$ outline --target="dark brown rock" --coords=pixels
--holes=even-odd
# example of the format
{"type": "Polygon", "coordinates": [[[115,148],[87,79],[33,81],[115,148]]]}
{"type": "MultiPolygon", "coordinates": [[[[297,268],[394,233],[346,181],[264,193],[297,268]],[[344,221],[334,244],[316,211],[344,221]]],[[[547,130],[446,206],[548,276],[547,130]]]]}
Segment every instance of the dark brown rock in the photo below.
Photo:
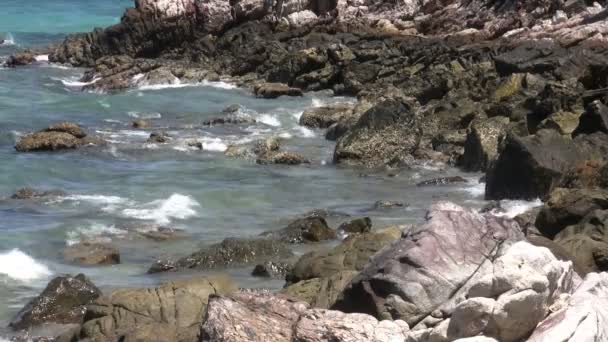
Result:
{"type": "Polygon", "coordinates": [[[286,275],[291,269],[294,266],[288,263],[280,262],[269,261],[262,264],[259,264],[255,266],[252,272],[252,275],[258,277],[273,278],[280,279],[284,279],[286,275]]]}
{"type": "Polygon", "coordinates": [[[71,134],[60,132],[38,132],[36,133],[28,134],[20,139],[15,148],[19,152],[48,151],[52,151],[68,149],[74,149],[82,145],[82,141],[71,134]]]}
{"type": "Polygon", "coordinates": [[[308,218],[297,219],[281,230],[265,232],[261,234],[261,236],[282,241],[288,243],[295,243],[318,242],[328,240],[336,239],[336,232],[329,227],[325,219],[321,217],[306,217],[308,218]]]}
{"type": "Polygon", "coordinates": [[[63,254],[65,260],[69,262],[87,265],[112,265],[120,263],[120,254],[117,248],[109,244],[105,244],[85,242],[81,242],[64,249],[63,254]]]}
{"type": "Polygon", "coordinates": [[[301,89],[289,87],[288,85],[279,83],[262,83],[254,86],[254,93],[256,96],[268,99],[272,99],[277,98],[281,96],[302,96],[303,94],[301,89]]]}
{"type": "Polygon", "coordinates": [[[353,105],[337,105],[333,106],[328,106],[315,108],[304,111],[299,121],[300,125],[312,128],[327,128],[336,123],[342,120],[347,116],[352,115],[353,109],[353,105]]]}
{"type": "Polygon", "coordinates": [[[372,225],[372,221],[368,216],[363,218],[356,219],[346,222],[342,223],[338,228],[338,230],[348,234],[353,234],[351,233],[358,234],[366,233],[371,231],[372,225]]]}
{"type": "Polygon", "coordinates": [[[458,176],[453,176],[451,177],[444,177],[428,180],[427,180],[417,183],[417,186],[421,187],[422,186],[429,186],[446,185],[460,183],[465,183],[468,181],[462,177],[458,176]]]}

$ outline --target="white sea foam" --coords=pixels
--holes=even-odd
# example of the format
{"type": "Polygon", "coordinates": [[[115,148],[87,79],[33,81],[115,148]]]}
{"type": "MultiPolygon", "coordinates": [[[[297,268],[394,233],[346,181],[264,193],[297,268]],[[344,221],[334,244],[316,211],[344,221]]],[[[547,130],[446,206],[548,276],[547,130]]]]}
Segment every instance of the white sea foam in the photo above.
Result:
{"type": "Polygon", "coordinates": [[[66,245],[71,246],[83,241],[106,242],[110,242],[113,236],[124,236],[127,231],[117,228],[113,225],[106,225],[99,223],[94,223],[86,227],[82,227],[75,230],[67,233],[66,245]]]}
{"type": "Polygon", "coordinates": [[[205,86],[228,90],[232,89],[236,89],[237,87],[236,85],[221,81],[207,81],[205,80],[200,83],[200,85],[205,86]]]}
{"type": "Polygon", "coordinates": [[[10,250],[12,251],[0,253],[0,274],[3,274],[15,280],[24,281],[34,280],[44,278],[49,276],[53,273],[48,268],[48,267],[38,262],[30,256],[17,249],[10,250]]]}
{"type": "Polygon", "coordinates": [[[103,100],[98,100],[100,101],[96,101],[104,108],[109,108],[111,107],[110,103],[107,102],[103,100]]]}
{"type": "Polygon", "coordinates": [[[91,205],[101,206],[103,211],[110,212],[116,211],[119,206],[128,205],[131,201],[125,198],[117,196],[95,195],[71,195],[69,196],[59,197],[50,201],[49,203],[55,203],[68,201],[73,202],[76,204],[80,204],[82,202],[93,204],[91,205]]]}
{"type": "Polygon", "coordinates": [[[499,203],[503,211],[492,212],[493,215],[500,216],[505,216],[511,218],[515,217],[524,213],[532,209],[544,205],[540,199],[536,199],[531,201],[519,200],[504,200],[499,203]]]}
{"type": "Polygon", "coordinates": [[[163,116],[161,114],[156,112],[145,113],[139,112],[131,111],[127,113],[127,115],[134,118],[143,119],[159,119],[163,116]]]}
{"type": "Polygon", "coordinates": [[[485,195],[485,183],[481,183],[476,180],[469,180],[470,183],[474,183],[472,185],[465,187],[460,190],[462,190],[469,193],[471,195],[475,197],[480,197],[485,195]]]}
{"type": "Polygon", "coordinates": [[[111,119],[105,119],[102,121],[106,122],[111,123],[123,123],[119,120],[111,119]]]}
{"type": "Polygon", "coordinates": [[[7,46],[11,45],[15,45],[15,40],[11,33],[10,32],[5,35],[3,44],[0,45],[4,45],[7,46]]]}
{"type": "Polygon", "coordinates": [[[281,127],[281,123],[276,116],[268,114],[261,114],[257,119],[257,121],[269,126],[277,127],[281,127]]]}
{"type": "Polygon", "coordinates": [[[60,80],[64,86],[68,87],[77,88],[81,88],[87,85],[90,85],[95,83],[101,78],[96,78],[89,82],[82,82],[77,80],[71,79],[66,80],[64,79],[60,79],[60,80]]]}
{"type": "Polygon", "coordinates": [[[300,111],[292,113],[292,117],[294,117],[298,123],[300,119],[304,112],[303,111],[300,111]]]}
{"type": "Polygon", "coordinates": [[[314,131],[308,128],[302,126],[299,126],[295,127],[295,129],[299,134],[301,137],[308,138],[312,138],[316,137],[316,135],[314,131]]]}
{"type": "Polygon", "coordinates": [[[134,208],[125,209],[121,212],[125,216],[142,220],[152,220],[159,224],[169,224],[172,219],[187,219],[197,215],[195,208],[201,205],[195,200],[192,197],[176,193],[172,195],[167,199],[157,200],[151,202],[134,208]]]}
{"type": "Polygon", "coordinates": [[[293,135],[291,133],[287,132],[281,132],[283,133],[278,134],[279,137],[285,139],[289,139],[293,138],[293,135]]]}
{"type": "Polygon", "coordinates": [[[36,57],[35,55],[35,60],[38,62],[48,62],[49,60],[49,55],[37,55],[36,57]]]}
{"type": "Polygon", "coordinates": [[[318,98],[312,98],[312,107],[321,107],[325,105],[324,101],[318,98]]]}

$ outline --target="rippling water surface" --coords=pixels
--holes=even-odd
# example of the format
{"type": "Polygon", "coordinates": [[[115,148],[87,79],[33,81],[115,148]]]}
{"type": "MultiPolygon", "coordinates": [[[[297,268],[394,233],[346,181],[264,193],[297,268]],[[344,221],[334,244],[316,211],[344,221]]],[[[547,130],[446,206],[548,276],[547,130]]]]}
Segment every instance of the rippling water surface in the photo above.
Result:
{"type": "MultiPolygon", "coordinates": [[[[81,70],[41,62],[34,66],[16,69],[0,69],[0,323],[2,327],[32,296],[39,292],[54,274],[85,272],[102,288],[155,285],[163,279],[159,276],[149,276],[144,273],[156,256],[184,256],[199,247],[232,236],[253,236],[265,230],[281,228],[294,216],[313,208],[326,208],[358,216],[371,216],[375,227],[416,222],[422,218],[426,207],[435,200],[449,199],[475,206],[482,206],[483,184],[477,184],[478,175],[465,174],[470,184],[418,189],[414,184],[423,179],[459,173],[455,170],[424,167],[399,172],[396,176],[378,172],[362,177],[362,171],[331,166],[333,143],[323,140],[323,132],[299,127],[296,122],[304,109],[329,103],[354,101],[348,98],[330,98],[326,93],[313,93],[300,98],[256,99],[246,91],[221,83],[209,83],[186,87],[152,87],[111,95],[82,92],[78,81],[81,70]],[[13,146],[20,135],[60,121],[74,121],[110,142],[107,146],[67,152],[17,154],[13,146]],[[240,144],[271,135],[283,137],[286,148],[304,153],[313,163],[297,167],[259,166],[249,161],[224,158],[223,151],[228,144],[240,144]],[[64,247],[84,239],[98,239],[115,243],[121,251],[122,265],[108,267],[80,267],[64,263],[61,252],[64,247]],[[152,225],[164,225],[182,229],[192,238],[161,243],[135,238],[125,233],[124,227],[145,227],[152,225]],[[256,124],[227,127],[203,127],[200,122],[215,116],[232,103],[242,105],[241,113],[257,120],[256,124]],[[16,189],[26,186],[47,190],[60,189],[66,196],[38,201],[17,201],[8,198],[16,189]],[[411,204],[408,208],[386,211],[371,210],[376,200],[397,200],[411,204]],[[158,128],[168,132],[173,139],[166,145],[146,144],[147,135],[158,128]],[[153,129],[137,130],[130,127],[134,119],[148,119],[153,129]],[[190,148],[187,143],[193,140],[203,143],[203,151],[190,148]]],[[[7,56],[18,48],[61,40],[66,32],[80,31],[116,23],[129,1],[39,0],[5,1],[0,12],[0,34],[8,43],[0,47],[0,56],[7,56]]],[[[228,270],[242,286],[280,287],[282,283],[251,279],[248,270],[228,270]]]]}

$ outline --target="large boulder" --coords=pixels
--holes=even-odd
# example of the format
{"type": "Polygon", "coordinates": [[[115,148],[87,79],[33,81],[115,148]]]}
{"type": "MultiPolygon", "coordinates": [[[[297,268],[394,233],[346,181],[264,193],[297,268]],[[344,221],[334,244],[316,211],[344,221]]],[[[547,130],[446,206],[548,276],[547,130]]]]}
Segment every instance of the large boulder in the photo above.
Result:
{"type": "Polygon", "coordinates": [[[350,283],[353,278],[359,273],[353,270],[340,271],[330,276],[323,278],[316,278],[304,280],[288,286],[279,292],[291,298],[308,303],[313,307],[327,309],[333,306],[341,293],[350,283]]]}
{"type": "Polygon", "coordinates": [[[485,171],[491,163],[495,161],[498,155],[498,147],[505,134],[509,123],[509,118],[498,116],[484,120],[474,121],[467,132],[467,136],[464,147],[464,153],[459,163],[466,171],[485,171]]]}
{"type": "Polygon", "coordinates": [[[462,291],[473,277],[491,271],[493,261],[514,243],[525,238],[517,224],[510,219],[484,214],[446,202],[440,202],[433,206],[427,216],[427,222],[404,233],[404,237],[375,255],[370,262],[352,282],[334,307],[349,312],[359,312],[368,313],[382,319],[403,319],[411,325],[416,325],[435,310],[452,305],[462,297],[462,291]]]}
{"type": "Polygon", "coordinates": [[[282,241],[288,243],[296,244],[310,242],[318,242],[328,240],[336,239],[336,232],[328,226],[326,220],[321,217],[310,217],[295,220],[286,227],[277,231],[270,231],[262,233],[261,236],[282,241]]]}
{"type": "Polygon", "coordinates": [[[174,262],[163,260],[159,260],[149,269],[149,273],[153,273],[172,270],[187,269],[194,269],[205,270],[250,265],[271,260],[283,260],[292,256],[292,253],[285,243],[277,240],[265,238],[251,239],[227,238],[221,242],[204,248],[188,256],[181,258],[174,262]]]}
{"type": "Polygon", "coordinates": [[[64,259],[69,262],[87,265],[111,265],[120,263],[120,254],[117,248],[109,244],[82,242],[66,247],[63,252],[64,259]]]}
{"type": "Polygon", "coordinates": [[[370,341],[405,341],[410,328],[404,321],[384,321],[380,322],[371,316],[362,314],[346,314],[341,312],[321,309],[309,309],[305,303],[292,301],[280,296],[258,292],[244,292],[228,296],[214,296],[210,298],[206,320],[202,327],[201,342],[239,342],[243,341],[260,342],[270,341],[283,342],[307,341],[312,342],[330,341],[341,342],[370,341]]]}
{"type": "Polygon", "coordinates": [[[587,106],[586,111],[580,117],[578,126],[573,133],[574,135],[585,134],[590,134],[600,131],[598,132],[608,133],[608,108],[602,103],[598,99],[587,106]]]}
{"type": "Polygon", "coordinates": [[[579,136],[573,140],[565,137],[554,130],[541,130],[535,135],[524,137],[508,134],[503,147],[496,162],[491,166],[487,173],[486,194],[486,199],[501,199],[505,198],[520,199],[532,199],[547,196],[554,188],[559,186],[571,169],[584,160],[593,159],[604,160],[608,146],[608,135],[601,133],[583,136],[579,136]]]}
{"type": "Polygon", "coordinates": [[[105,341],[198,341],[200,329],[207,307],[209,296],[232,293],[237,289],[230,279],[222,276],[216,277],[205,277],[173,281],[154,288],[131,289],[117,290],[107,296],[101,297],[88,307],[86,317],[79,336],[80,340],[105,341]]]}
{"type": "Polygon", "coordinates": [[[574,225],[580,222],[586,216],[595,210],[602,209],[608,209],[608,191],[599,189],[595,190],[587,189],[574,189],[556,188],[550,195],[544,206],[540,210],[535,223],[537,229],[544,235],[552,239],[567,226],[574,225]]]}
{"type": "Polygon", "coordinates": [[[402,230],[396,227],[376,232],[352,235],[346,238],[341,244],[330,250],[310,252],[302,256],[294,266],[292,270],[286,277],[288,283],[293,283],[314,278],[324,278],[329,277],[341,271],[357,271],[362,270],[369,261],[369,258],[384,247],[389,245],[400,237],[402,230]]]}
{"type": "Polygon", "coordinates": [[[82,273],[74,277],[70,276],[63,276],[57,277],[50,281],[48,285],[39,296],[31,300],[10,322],[9,326],[16,330],[27,329],[45,323],[56,323],[60,324],[81,323],[86,311],[85,306],[89,304],[102,295],[100,290],[87,278],[82,273]]]}
{"type": "Polygon", "coordinates": [[[395,99],[389,99],[380,102],[363,114],[355,126],[337,140],[334,156],[334,162],[341,164],[350,164],[374,167],[389,165],[396,166],[409,159],[417,149],[421,138],[421,131],[418,125],[415,112],[411,104],[395,99]]]}
{"type": "Polygon", "coordinates": [[[556,310],[542,322],[538,326],[528,340],[530,342],[563,341],[591,342],[605,340],[608,335],[608,273],[590,273],[585,278],[583,282],[576,290],[568,300],[563,302],[561,306],[556,306],[556,310]]]}

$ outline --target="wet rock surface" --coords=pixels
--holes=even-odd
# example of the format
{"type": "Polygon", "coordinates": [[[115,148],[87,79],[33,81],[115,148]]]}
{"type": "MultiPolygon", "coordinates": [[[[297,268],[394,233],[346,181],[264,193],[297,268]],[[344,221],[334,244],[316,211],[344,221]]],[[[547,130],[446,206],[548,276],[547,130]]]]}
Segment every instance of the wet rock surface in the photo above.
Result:
{"type": "Polygon", "coordinates": [[[261,236],[281,241],[287,243],[295,244],[311,242],[318,242],[328,240],[336,239],[336,232],[329,227],[325,219],[321,217],[309,217],[307,218],[298,219],[292,222],[286,227],[277,231],[271,231],[262,233],[261,236]]]}
{"type": "Polygon", "coordinates": [[[14,148],[19,152],[52,151],[74,149],[88,144],[99,145],[104,143],[101,140],[87,136],[86,132],[77,124],[64,122],[52,125],[47,128],[37,132],[28,134],[20,138],[14,148]]]}
{"type": "Polygon", "coordinates": [[[61,276],[53,279],[39,296],[30,301],[17,315],[8,325],[15,330],[27,329],[45,323],[57,323],[62,324],[77,323],[81,323],[86,311],[85,306],[89,304],[102,295],[100,290],[87,278],[82,273],[74,277],[70,276],[61,276]]]}
{"type": "Polygon", "coordinates": [[[82,242],[65,248],[63,252],[64,259],[69,262],[86,265],[112,265],[120,263],[120,254],[117,248],[109,244],[105,244],[85,242],[82,242]]]}

